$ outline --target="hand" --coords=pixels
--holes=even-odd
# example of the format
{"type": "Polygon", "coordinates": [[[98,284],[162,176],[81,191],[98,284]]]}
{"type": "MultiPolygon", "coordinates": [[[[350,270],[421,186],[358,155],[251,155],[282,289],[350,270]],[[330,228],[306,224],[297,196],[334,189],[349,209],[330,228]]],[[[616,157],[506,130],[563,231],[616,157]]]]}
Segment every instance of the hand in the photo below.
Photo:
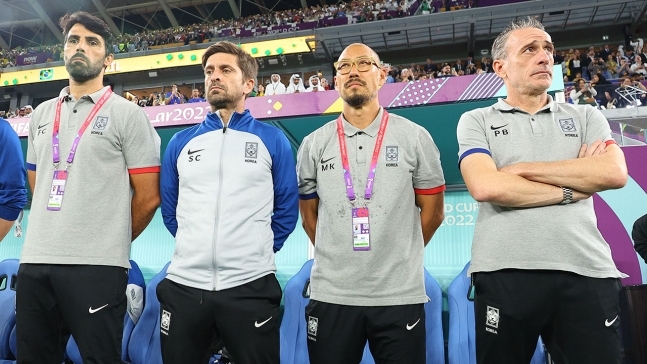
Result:
{"type": "Polygon", "coordinates": [[[587,144],[583,144],[579,152],[578,157],[579,158],[589,157],[604,154],[606,151],[606,143],[600,140],[595,140],[589,147],[587,144]]]}

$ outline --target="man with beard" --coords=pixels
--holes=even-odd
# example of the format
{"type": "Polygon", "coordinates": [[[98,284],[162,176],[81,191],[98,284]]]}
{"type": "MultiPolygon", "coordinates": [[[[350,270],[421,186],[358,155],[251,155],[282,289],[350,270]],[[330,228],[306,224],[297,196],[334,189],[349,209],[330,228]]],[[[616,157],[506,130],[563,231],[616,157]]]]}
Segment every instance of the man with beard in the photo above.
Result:
{"type": "Polygon", "coordinates": [[[113,39],[108,25],[84,11],[62,16],[60,23],[65,37],[64,60],[69,77],[69,86],[64,88],[57,98],[44,102],[34,110],[30,125],[26,158],[29,184],[34,195],[19,269],[16,301],[18,361],[22,363],[58,363],[63,360],[65,345],[70,334],[76,339],[83,361],[87,363],[121,363],[123,322],[127,306],[126,290],[131,242],[146,228],[159,204],[159,137],[141,108],[113,93],[109,86],[103,87],[104,70],[114,60],[109,47],[113,39]]]}
{"type": "Polygon", "coordinates": [[[162,213],[166,227],[175,238],[176,250],[168,270],[168,276],[158,285],[157,292],[161,305],[161,342],[163,362],[167,364],[208,362],[210,342],[221,340],[236,364],[275,364],[279,362],[279,309],[282,293],[275,275],[276,269],[274,257],[295,227],[298,216],[298,203],[295,166],[290,144],[279,128],[255,120],[244,106],[245,98],[253,91],[259,65],[250,55],[232,43],[223,41],[209,46],[202,57],[206,96],[212,111],[203,122],[176,134],[169,143],[163,159],[161,184],[162,196],[162,213]]]}
{"type": "Polygon", "coordinates": [[[425,291],[423,262],[424,248],[442,222],[445,184],[438,150],[429,133],[422,127],[400,116],[389,113],[380,106],[377,93],[386,81],[386,69],[382,68],[378,55],[369,47],[356,43],[347,47],[334,65],[336,70],[335,87],[344,102],[342,115],[305,137],[298,152],[297,168],[301,214],[304,228],[315,249],[315,258],[310,281],[310,302],[306,308],[305,318],[308,325],[307,340],[310,363],[360,363],[367,339],[376,363],[392,362],[395,357],[398,363],[426,363],[424,303],[428,301],[425,291]]]}
{"type": "Polygon", "coordinates": [[[276,95],[285,94],[286,92],[286,88],[284,84],[280,82],[280,75],[278,74],[272,74],[271,77],[271,84],[266,85],[265,90],[265,96],[276,95]]]}
{"type": "Polygon", "coordinates": [[[469,294],[475,294],[476,344],[477,364],[530,363],[540,335],[552,354],[561,353],[569,363],[620,364],[620,332],[618,295],[622,274],[615,266],[610,247],[598,230],[592,196],[596,192],[623,187],[627,180],[627,169],[622,150],[616,145],[606,118],[596,108],[555,102],[547,92],[553,80],[553,41],[537,18],[527,17],[512,21],[497,37],[492,46],[493,68],[506,86],[507,96],[491,106],[470,111],[462,115],[457,128],[459,147],[459,166],[469,192],[480,205],[474,235],[469,273],[474,281],[469,294]]]}
{"type": "Polygon", "coordinates": [[[310,92],[325,91],[325,89],[320,84],[320,80],[318,76],[314,75],[309,78],[309,85],[310,85],[306,90],[306,92],[310,92]]]}
{"type": "Polygon", "coordinates": [[[305,86],[304,85],[299,74],[293,74],[290,79],[289,85],[288,86],[286,90],[286,94],[301,93],[306,92],[305,86]]]}

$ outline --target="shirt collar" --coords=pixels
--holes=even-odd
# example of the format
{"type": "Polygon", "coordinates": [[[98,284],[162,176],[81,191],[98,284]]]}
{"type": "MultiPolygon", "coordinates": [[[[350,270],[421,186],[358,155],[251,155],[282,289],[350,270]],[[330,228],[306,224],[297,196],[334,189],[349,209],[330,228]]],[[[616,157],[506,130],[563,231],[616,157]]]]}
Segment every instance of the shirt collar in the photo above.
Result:
{"type": "Polygon", "coordinates": [[[358,132],[361,131],[366,134],[372,137],[376,136],[379,130],[384,109],[381,107],[375,119],[365,129],[361,130],[357,128],[351,124],[344,118],[343,114],[341,114],[344,130],[345,135],[350,137],[354,135],[358,132]]]}
{"type": "MultiPolygon", "coordinates": [[[[507,103],[503,98],[499,98],[497,103],[493,105],[494,109],[504,112],[510,112],[517,111],[526,113],[526,112],[516,107],[514,107],[507,103]]],[[[537,112],[543,112],[550,109],[550,112],[557,112],[558,108],[557,102],[553,100],[552,96],[548,93],[548,103],[537,112]]]]}
{"type": "MultiPolygon", "coordinates": [[[[84,97],[88,97],[96,104],[97,102],[106,91],[109,86],[104,86],[104,87],[97,91],[91,94],[82,96],[82,98],[84,97]]],[[[59,94],[59,99],[63,98],[68,97],[72,98],[70,94],[70,86],[65,86],[67,87],[63,88],[59,94]]]]}

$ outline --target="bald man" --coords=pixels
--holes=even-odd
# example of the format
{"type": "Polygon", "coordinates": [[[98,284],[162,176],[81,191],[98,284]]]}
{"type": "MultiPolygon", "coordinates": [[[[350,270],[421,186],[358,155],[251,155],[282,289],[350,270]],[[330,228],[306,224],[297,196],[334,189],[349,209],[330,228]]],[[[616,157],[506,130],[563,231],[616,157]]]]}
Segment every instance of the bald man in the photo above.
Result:
{"type": "Polygon", "coordinates": [[[359,364],[367,340],[376,363],[402,363],[413,364],[426,362],[424,304],[428,299],[425,292],[423,260],[424,248],[443,220],[443,204],[445,185],[438,149],[426,129],[402,117],[387,112],[379,104],[378,91],[386,81],[386,70],[382,68],[378,55],[370,48],[361,44],[352,44],[344,50],[334,65],[336,70],[335,86],[344,102],[342,114],[305,138],[299,149],[297,165],[301,213],[304,228],[316,250],[310,284],[310,302],[306,308],[305,318],[308,324],[307,340],[311,364],[336,363],[359,364]]]}

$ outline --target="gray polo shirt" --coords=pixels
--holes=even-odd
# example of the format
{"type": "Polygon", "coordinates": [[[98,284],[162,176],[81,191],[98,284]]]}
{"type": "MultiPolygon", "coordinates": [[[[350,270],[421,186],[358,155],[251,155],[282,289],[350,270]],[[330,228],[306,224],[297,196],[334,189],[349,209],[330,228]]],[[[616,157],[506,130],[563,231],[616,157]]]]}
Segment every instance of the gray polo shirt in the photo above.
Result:
{"type": "Polygon", "coordinates": [[[344,130],[354,187],[357,197],[356,206],[368,206],[370,227],[370,251],[353,251],[352,205],[346,194],[336,122],[329,122],[306,137],[299,148],[297,163],[300,199],[319,197],[318,218],[314,262],[311,277],[311,298],[323,302],[345,305],[370,306],[383,306],[422,303],[427,301],[424,285],[423,264],[424,247],[419,210],[415,203],[415,194],[434,194],[443,192],[445,188],[438,150],[428,132],[418,125],[395,114],[390,114],[377,166],[372,199],[368,202],[363,198],[368,173],[382,116],[382,109],[375,120],[364,130],[359,130],[343,119],[344,130]]]}
{"type": "MultiPolygon", "coordinates": [[[[485,202],[480,204],[473,241],[471,266],[469,272],[492,271],[508,268],[559,270],[596,278],[619,277],[624,276],[617,269],[612,259],[610,247],[598,231],[593,204],[593,198],[566,205],[555,205],[532,208],[520,208],[504,207],[485,202]]],[[[491,107],[476,109],[463,114],[458,125],[459,161],[473,153],[484,153],[490,155],[498,168],[521,162],[557,161],[577,158],[582,144],[590,144],[598,139],[614,144],[608,123],[602,114],[596,109],[587,105],[558,104],[549,97],[549,104],[533,115],[512,107],[501,99],[491,107]]]]}
{"type": "MultiPolygon", "coordinates": [[[[45,102],[36,108],[31,119],[28,138],[27,169],[36,172],[36,180],[26,237],[22,252],[21,263],[74,264],[103,265],[129,267],[131,236],[131,188],[129,174],[159,172],[160,139],[142,109],[138,106],[113,93],[91,122],[80,140],[73,163],[70,168],[60,211],[48,211],[47,207],[54,170],[52,155],[52,134],[57,98],[45,102]]],[[[60,169],[64,169],[74,137],[98,100],[107,91],[105,87],[99,91],[89,95],[63,102],[61,110],[60,139],[60,169]]],[[[69,88],[64,88],[59,98],[69,95],[69,88]]]]}

